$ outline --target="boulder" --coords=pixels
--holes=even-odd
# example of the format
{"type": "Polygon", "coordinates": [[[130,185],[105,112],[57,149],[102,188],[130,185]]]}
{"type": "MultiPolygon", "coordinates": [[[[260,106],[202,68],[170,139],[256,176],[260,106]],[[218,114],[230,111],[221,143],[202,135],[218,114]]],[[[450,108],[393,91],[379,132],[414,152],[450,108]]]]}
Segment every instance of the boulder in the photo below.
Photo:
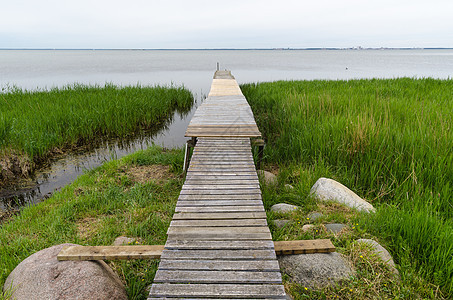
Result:
{"type": "Polygon", "coordinates": [[[325,224],[325,227],[327,231],[328,232],[336,234],[340,232],[341,232],[342,229],[345,228],[346,225],[338,223],[334,223],[330,224],[325,224]]]}
{"type": "Polygon", "coordinates": [[[272,206],[271,209],[272,212],[283,213],[291,212],[296,211],[300,208],[297,206],[284,203],[280,203],[272,206]]]}
{"type": "Polygon", "coordinates": [[[359,211],[370,212],[374,212],[375,210],[373,206],[369,203],[361,198],[348,188],[340,183],[328,178],[319,178],[316,182],[311,189],[310,194],[316,198],[323,201],[333,201],[347,206],[355,209],[359,211]]]}
{"type": "Polygon", "coordinates": [[[57,261],[57,255],[64,246],[75,244],[61,244],[40,251],[30,256],[21,262],[10,274],[6,280],[4,290],[11,288],[13,289],[12,299],[22,300],[37,299],[127,299],[127,295],[124,286],[119,278],[104,261],[57,261]]]}
{"type": "Polygon", "coordinates": [[[301,284],[306,287],[315,288],[334,284],[335,282],[348,279],[355,274],[348,260],[342,255],[336,252],[331,253],[322,253],[278,256],[279,265],[283,272],[289,275],[294,282],[301,284]]]}
{"type": "Polygon", "coordinates": [[[291,221],[290,220],[282,219],[278,220],[273,220],[273,224],[278,228],[282,228],[287,224],[291,221]]]}
{"type": "Polygon", "coordinates": [[[381,245],[377,242],[373,240],[369,239],[359,239],[355,242],[360,243],[364,243],[371,246],[371,248],[374,254],[378,256],[382,261],[388,265],[390,269],[394,274],[399,275],[399,273],[396,267],[392,257],[388,251],[381,245]]]}
{"type": "Polygon", "coordinates": [[[278,184],[278,181],[276,176],[270,172],[262,170],[258,170],[257,172],[258,176],[262,182],[263,181],[266,185],[274,186],[278,184]]]}

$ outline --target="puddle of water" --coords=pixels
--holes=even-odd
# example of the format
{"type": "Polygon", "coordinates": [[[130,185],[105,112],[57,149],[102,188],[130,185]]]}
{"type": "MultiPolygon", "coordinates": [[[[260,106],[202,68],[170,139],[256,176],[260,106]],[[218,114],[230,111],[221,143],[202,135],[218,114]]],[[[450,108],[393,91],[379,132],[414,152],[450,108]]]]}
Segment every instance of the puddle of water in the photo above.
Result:
{"type": "Polygon", "coordinates": [[[171,118],[162,126],[151,131],[143,132],[129,141],[120,140],[106,141],[95,149],[81,153],[69,154],[52,162],[50,166],[35,173],[32,181],[26,185],[0,190],[0,210],[6,211],[17,210],[26,205],[30,205],[35,204],[47,198],[55,191],[71,183],[80,175],[91,169],[95,168],[112,159],[117,159],[137,151],[146,149],[153,144],[168,148],[183,147],[188,138],[183,137],[189,123],[199,104],[202,100],[202,96],[195,95],[195,102],[190,111],[185,113],[175,112],[171,118]]]}

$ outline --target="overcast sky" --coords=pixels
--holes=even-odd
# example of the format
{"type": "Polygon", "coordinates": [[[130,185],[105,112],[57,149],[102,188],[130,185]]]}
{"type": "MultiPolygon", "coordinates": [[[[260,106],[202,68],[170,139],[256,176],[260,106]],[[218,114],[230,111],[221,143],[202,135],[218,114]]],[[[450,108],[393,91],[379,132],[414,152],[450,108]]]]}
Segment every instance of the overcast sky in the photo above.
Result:
{"type": "Polygon", "coordinates": [[[267,1],[250,0],[209,1],[195,0],[37,0],[0,0],[0,48],[261,48],[352,47],[356,46],[373,47],[453,47],[453,0],[289,0],[267,1]]]}

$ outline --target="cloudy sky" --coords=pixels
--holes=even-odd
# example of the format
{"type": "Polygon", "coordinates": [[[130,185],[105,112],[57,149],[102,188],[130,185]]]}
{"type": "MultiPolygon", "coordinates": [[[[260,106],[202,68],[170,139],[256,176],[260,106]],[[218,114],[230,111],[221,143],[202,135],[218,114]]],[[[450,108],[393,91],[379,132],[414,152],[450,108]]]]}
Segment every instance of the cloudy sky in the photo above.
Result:
{"type": "Polygon", "coordinates": [[[8,0],[1,0],[0,29],[0,48],[186,48],[258,48],[355,47],[453,47],[453,0],[281,0],[277,1],[253,0],[206,1],[201,0],[8,0]]]}

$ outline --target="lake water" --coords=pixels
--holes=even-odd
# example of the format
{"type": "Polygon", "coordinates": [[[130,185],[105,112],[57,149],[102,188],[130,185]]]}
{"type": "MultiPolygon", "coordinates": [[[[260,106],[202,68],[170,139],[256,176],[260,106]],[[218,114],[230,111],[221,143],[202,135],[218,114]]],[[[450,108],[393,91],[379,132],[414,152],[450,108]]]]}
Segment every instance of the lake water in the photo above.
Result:
{"type": "MultiPolygon", "coordinates": [[[[145,85],[183,85],[193,92],[198,103],[208,94],[213,74],[218,62],[221,69],[230,69],[239,83],[284,80],[345,79],[367,78],[428,77],[447,79],[453,77],[453,50],[0,50],[0,88],[5,92],[9,85],[31,90],[48,89],[74,83],[95,84],[102,85],[107,82],[122,85],[140,84],[145,85]]],[[[26,186],[16,187],[15,190],[0,191],[0,210],[14,203],[21,205],[38,201],[55,190],[71,182],[80,174],[113,158],[120,157],[154,143],[167,147],[182,147],[185,142],[184,133],[197,105],[189,114],[183,116],[175,114],[171,123],[160,130],[126,143],[115,141],[107,142],[99,148],[83,154],[74,154],[57,161],[50,167],[37,174],[34,181],[26,186]]]]}

